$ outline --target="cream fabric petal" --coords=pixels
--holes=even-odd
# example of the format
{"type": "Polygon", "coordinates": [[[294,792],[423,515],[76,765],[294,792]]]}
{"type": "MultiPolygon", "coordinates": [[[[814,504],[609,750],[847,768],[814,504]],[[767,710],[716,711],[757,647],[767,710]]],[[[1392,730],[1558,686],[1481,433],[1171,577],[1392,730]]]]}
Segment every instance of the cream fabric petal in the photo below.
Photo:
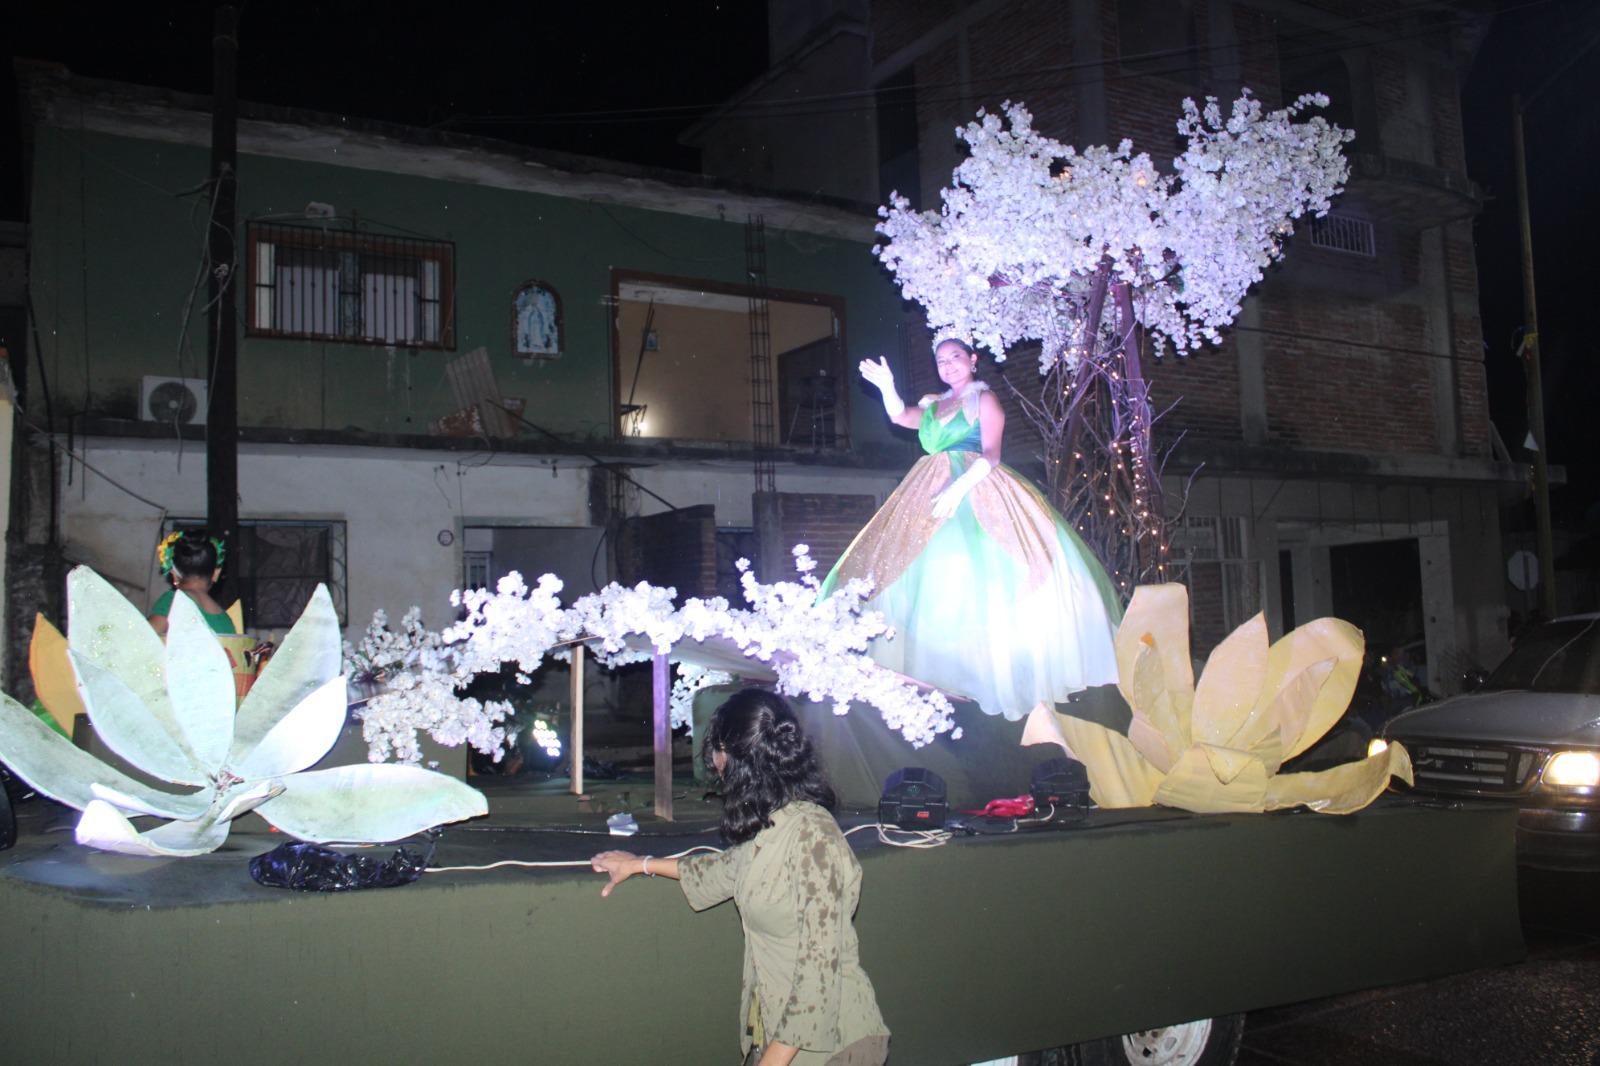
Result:
{"type": "Polygon", "coordinates": [[[1315,811],[1328,814],[1349,814],[1364,808],[1386,789],[1391,777],[1398,777],[1409,785],[1413,783],[1413,771],[1408,753],[1400,743],[1392,743],[1384,751],[1360,761],[1340,765],[1323,771],[1275,775],[1269,782],[1266,799],[1267,809],[1278,809],[1303,805],[1315,811]]]}
{"type": "MultiPolygon", "coordinates": [[[[1126,736],[1094,723],[1052,711],[1037,712],[1055,717],[1060,743],[1069,756],[1084,764],[1091,783],[1090,797],[1097,805],[1104,808],[1148,807],[1162,779],[1162,773],[1143,758],[1126,736]]],[[[1024,743],[1030,743],[1025,730],[1024,743]]]]}
{"type": "Polygon", "coordinates": [[[1267,672],[1269,648],[1267,628],[1264,614],[1258,613],[1227,636],[1212,652],[1197,683],[1192,712],[1191,730],[1195,743],[1226,745],[1230,744],[1256,704],[1267,672]]]}
{"type": "Polygon", "coordinates": [[[114,676],[133,692],[181,749],[188,745],[173,716],[166,685],[164,644],[140,611],[103,578],[85,566],[78,566],[68,573],[68,639],[70,650],[114,676]]]}
{"type": "Polygon", "coordinates": [[[233,739],[237,696],[230,660],[196,604],[185,594],[174,595],[168,618],[166,650],[166,679],[174,720],[201,766],[213,770],[221,767],[233,739]]]}
{"type": "Polygon", "coordinates": [[[1277,732],[1280,749],[1285,752],[1292,750],[1297,740],[1305,733],[1314,711],[1317,697],[1337,664],[1336,660],[1328,659],[1310,665],[1298,673],[1280,690],[1276,699],[1272,701],[1264,717],[1278,722],[1277,732]]]}
{"type": "Polygon", "coordinates": [[[1120,624],[1114,641],[1119,675],[1119,687],[1132,706],[1134,699],[1126,686],[1132,681],[1134,664],[1143,646],[1154,647],[1160,657],[1164,687],[1171,694],[1174,712],[1183,720],[1187,720],[1193,699],[1194,683],[1189,646],[1188,591],[1181,583],[1138,586],[1120,624]]]}
{"type": "MultiPolygon", "coordinates": [[[[1365,648],[1364,638],[1360,630],[1347,622],[1332,617],[1313,620],[1287,634],[1272,646],[1268,658],[1267,674],[1260,691],[1259,705],[1270,704],[1298,674],[1312,664],[1331,659],[1335,661],[1335,666],[1318,692],[1305,725],[1284,754],[1285,761],[1305,750],[1318,741],[1344,713],[1354,692],[1365,648]]],[[[1265,723],[1256,723],[1256,729],[1265,723]]]]}
{"type": "Polygon", "coordinates": [[[1144,645],[1134,659],[1134,676],[1127,689],[1131,693],[1130,708],[1135,720],[1141,720],[1162,737],[1166,748],[1173,753],[1186,749],[1191,743],[1190,725],[1185,717],[1177,713],[1173,694],[1166,685],[1164,666],[1160,652],[1152,645],[1144,645]]]}
{"type": "Polygon", "coordinates": [[[1253,765],[1260,765],[1260,760],[1251,753],[1209,744],[1197,744],[1194,748],[1204,754],[1213,773],[1222,784],[1230,784],[1253,765]]]}
{"type": "Polygon", "coordinates": [[[86,712],[76,686],[76,677],[68,659],[66,637],[42,614],[37,614],[29,650],[29,667],[38,699],[69,738],[73,735],[76,715],[86,712]]]}
{"type": "Polygon", "coordinates": [[[1154,767],[1164,773],[1170,770],[1176,761],[1176,756],[1162,733],[1142,718],[1134,717],[1129,723],[1128,738],[1136,750],[1154,767]]]}
{"type": "Polygon", "coordinates": [[[1153,797],[1155,803],[1198,813],[1223,813],[1258,812],[1264,809],[1267,781],[1266,769],[1253,757],[1243,764],[1231,781],[1224,783],[1218,778],[1206,751],[1198,747],[1185,751],[1153,797]]]}

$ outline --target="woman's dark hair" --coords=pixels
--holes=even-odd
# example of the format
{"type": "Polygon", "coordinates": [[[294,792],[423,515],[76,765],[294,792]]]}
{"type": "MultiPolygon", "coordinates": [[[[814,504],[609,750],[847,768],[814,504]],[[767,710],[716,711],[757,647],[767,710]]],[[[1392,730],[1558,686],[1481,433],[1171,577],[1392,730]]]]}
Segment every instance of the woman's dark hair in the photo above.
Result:
{"type": "Polygon", "coordinates": [[[171,572],[175,577],[204,577],[208,579],[219,566],[218,552],[212,538],[203,530],[185,530],[171,545],[171,572]]]}
{"type": "Polygon", "coordinates": [[[723,804],[721,834],[729,844],[743,843],[771,824],[771,814],[793,800],[808,800],[830,809],[836,801],[811,744],[800,728],[795,711],[783,698],[767,690],[751,688],[736,693],[720,706],[709,722],[701,753],[706,766],[714,771],[713,754],[720,750],[727,758],[721,775],[723,804]]]}

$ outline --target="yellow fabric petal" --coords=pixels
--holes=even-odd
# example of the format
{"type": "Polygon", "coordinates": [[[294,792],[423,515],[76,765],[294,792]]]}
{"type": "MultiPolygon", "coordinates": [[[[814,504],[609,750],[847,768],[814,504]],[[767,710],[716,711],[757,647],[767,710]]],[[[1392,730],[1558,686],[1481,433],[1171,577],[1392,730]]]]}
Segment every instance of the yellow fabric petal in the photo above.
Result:
{"type": "Polygon", "coordinates": [[[1303,805],[1314,811],[1331,814],[1348,814],[1364,808],[1386,789],[1391,776],[1398,777],[1408,784],[1414,783],[1410,756],[1400,743],[1391,743],[1385,751],[1362,760],[1315,772],[1275,775],[1267,786],[1266,809],[1278,809],[1303,805]]]}
{"type": "Polygon", "coordinates": [[[1127,737],[1097,724],[1055,712],[1040,705],[1030,714],[1022,739],[1022,744],[1059,743],[1068,755],[1084,764],[1090,780],[1090,798],[1102,808],[1148,807],[1162,781],[1162,773],[1143,758],[1127,737]]]}
{"type": "Polygon", "coordinates": [[[226,613],[232,622],[236,634],[243,634],[244,630],[242,600],[237,600],[226,609],[226,613]]]}
{"type": "Polygon", "coordinates": [[[1144,719],[1135,716],[1129,724],[1128,739],[1139,753],[1156,768],[1163,772],[1169,771],[1177,759],[1173,749],[1161,732],[1144,719]]]}
{"type": "Polygon", "coordinates": [[[1199,750],[1204,754],[1213,773],[1222,784],[1230,784],[1253,764],[1260,765],[1260,760],[1251,753],[1230,748],[1207,744],[1197,744],[1194,750],[1199,750]]]}
{"type": "Polygon", "coordinates": [[[1265,616],[1260,612],[1227,636],[1211,653],[1196,687],[1191,719],[1192,736],[1196,742],[1223,745],[1230,744],[1257,704],[1268,669],[1269,644],[1265,616]]]}
{"type": "Polygon", "coordinates": [[[1181,721],[1187,721],[1193,700],[1194,683],[1189,654],[1188,592],[1184,585],[1173,583],[1143,586],[1136,588],[1116,634],[1115,645],[1120,688],[1131,707],[1141,710],[1131,689],[1138,656],[1145,646],[1153,648],[1159,657],[1163,687],[1171,694],[1172,708],[1181,721]]]}
{"type": "Polygon", "coordinates": [[[1314,712],[1317,697],[1337,664],[1335,660],[1330,659],[1312,664],[1297,674],[1283,687],[1264,715],[1267,725],[1276,720],[1278,742],[1281,750],[1288,751],[1305,732],[1314,712]]]}
{"type": "Polygon", "coordinates": [[[1266,770],[1258,760],[1251,758],[1242,765],[1231,781],[1224,783],[1216,776],[1208,752],[1198,746],[1183,753],[1154,795],[1154,802],[1167,806],[1199,813],[1223,813],[1258,812],[1264,809],[1267,781],[1266,770]]]}
{"type": "MultiPolygon", "coordinates": [[[[1315,744],[1343,715],[1354,692],[1365,648],[1364,637],[1359,629],[1347,622],[1332,617],[1313,620],[1289,633],[1272,646],[1268,658],[1267,676],[1260,693],[1260,701],[1263,706],[1276,700],[1280,692],[1308,667],[1324,660],[1334,660],[1334,666],[1317,693],[1306,722],[1298,735],[1286,738],[1284,759],[1289,759],[1315,744]]],[[[1252,716],[1252,729],[1265,726],[1252,716]]]]}
{"type": "MultiPolygon", "coordinates": [[[[1189,722],[1175,711],[1173,695],[1166,685],[1161,655],[1153,645],[1142,645],[1134,661],[1133,675],[1126,687],[1131,696],[1128,701],[1135,721],[1142,721],[1147,728],[1162,738],[1166,748],[1173,753],[1186,749],[1191,743],[1189,722]]],[[[1168,757],[1166,765],[1170,766],[1172,759],[1168,757]]]]}
{"type": "Polygon", "coordinates": [[[67,737],[72,737],[76,715],[86,712],[77,687],[76,677],[67,655],[67,639],[44,615],[37,614],[29,651],[29,666],[38,699],[67,737]]]}

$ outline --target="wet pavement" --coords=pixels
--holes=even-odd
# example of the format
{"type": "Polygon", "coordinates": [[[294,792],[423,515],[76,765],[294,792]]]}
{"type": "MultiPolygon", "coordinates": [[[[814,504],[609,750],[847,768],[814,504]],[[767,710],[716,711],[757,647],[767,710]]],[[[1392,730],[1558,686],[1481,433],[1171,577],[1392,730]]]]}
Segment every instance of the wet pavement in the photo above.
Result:
{"type": "Polygon", "coordinates": [[[1600,875],[1524,870],[1519,875],[1520,910],[1529,953],[1522,963],[1422,982],[1373,990],[1249,1014],[1239,1066],[1586,1066],[1600,1065],[1600,875]]]}

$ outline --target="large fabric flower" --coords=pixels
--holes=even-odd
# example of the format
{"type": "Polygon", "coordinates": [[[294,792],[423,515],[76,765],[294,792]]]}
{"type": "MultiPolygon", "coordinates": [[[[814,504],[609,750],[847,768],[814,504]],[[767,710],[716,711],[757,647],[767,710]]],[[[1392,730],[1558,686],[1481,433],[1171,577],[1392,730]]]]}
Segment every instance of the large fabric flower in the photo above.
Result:
{"type": "Polygon", "coordinates": [[[118,756],[145,773],[180,788],[182,792],[147,786],[74,746],[9,697],[0,695],[0,759],[38,791],[84,812],[75,831],[79,844],[132,855],[187,856],[211,852],[224,842],[233,818],[253,809],[289,835],[311,841],[383,841],[397,839],[433,826],[487,813],[483,795],[454,779],[415,767],[367,764],[304,772],[332,747],[344,724],[347,705],[338,620],[326,588],[319,586],[306,609],[242,702],[237,703],[228,655],[188,596],[174,596],[165,645],[135,606],[90,569],[79,566],[68,576],[68,654],[85,709],[99,736],[118,756]],[[140,833],[129,815],[170,819],[161,826],[140,833]]]}
{"type": "Polygon", "coordinates": [[[1269,646],[1264,615],[1258,614],[1233,632],[1213,651],[1196,683],[1190,661],[1187,589],[1178,583],[1137,588],[1116,636],[1119,686],[1133,713],[1127,734],[1039,706],[1025,726],[1023,744],[1056,743],[1085,765],[1091,782],[1091,798],[1102,807],[1168,806],[1201,813],[1272,810],[1302,805],[1323,813],[1350,813],[1366,806],[1386,788],[1391,775],[1412,783],[1409,755],[1399,743],[1372,757],[1318,772],[1278,773],[1283,763],[1313,746],[1342,717],[1353,693],[1365,649],[1360,630],[1340,619],[1322,618],[1301,626],[1269,646]]]}

